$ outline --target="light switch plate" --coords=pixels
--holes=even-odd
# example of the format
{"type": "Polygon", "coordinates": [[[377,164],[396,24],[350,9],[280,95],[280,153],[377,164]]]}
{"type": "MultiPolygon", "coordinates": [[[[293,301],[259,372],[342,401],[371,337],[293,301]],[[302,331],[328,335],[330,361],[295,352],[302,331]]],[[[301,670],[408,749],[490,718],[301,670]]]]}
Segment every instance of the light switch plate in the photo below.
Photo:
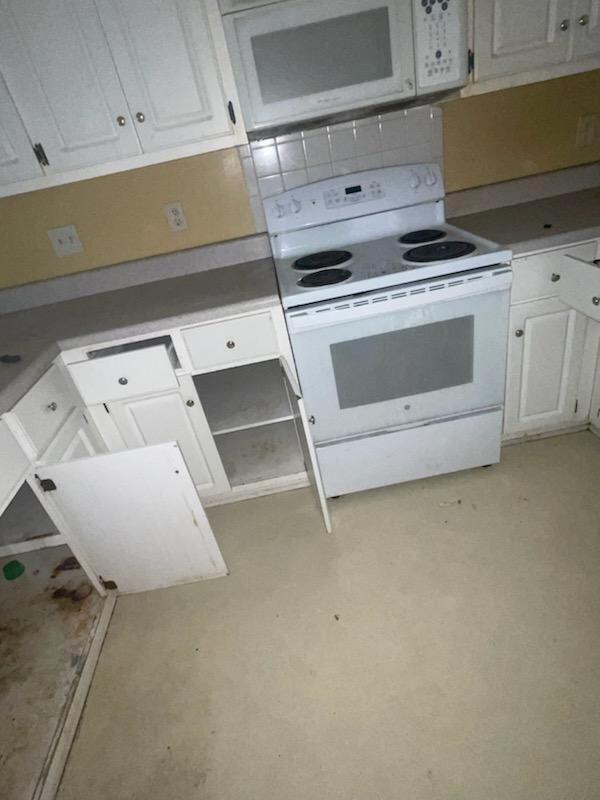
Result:
{"type": "Polygon", "coordinates": [[[187,221],[183,211],[183,208],[181,202],[175,202],[164,206],[164,212],[170,228],[173,231],[179,231],[187,229],[187,221]]]}
{"type": "Polygon", "coordinates": [[[57,256],[62,257],[82,252],[83,248],[76,228],[73,224],[66,226],[48,230],[48,235],[57,256]]]}
{"type": "Polygon", "coordinates": [[[593,145],[598,135],[600,135],[599,118],[599,114],[589,114],[578,117],[578,122],[576,136],[576,147],[581,148],[593,145]]]}

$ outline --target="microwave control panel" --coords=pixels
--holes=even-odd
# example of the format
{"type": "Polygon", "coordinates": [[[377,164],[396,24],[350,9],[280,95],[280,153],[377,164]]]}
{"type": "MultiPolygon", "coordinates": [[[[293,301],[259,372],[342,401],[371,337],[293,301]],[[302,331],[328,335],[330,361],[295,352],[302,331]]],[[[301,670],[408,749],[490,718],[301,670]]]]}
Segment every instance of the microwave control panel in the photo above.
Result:
{"type": "Polygon", "coordinates": [[[416,72],[417,78],[417,92],[432,92],[461,86],[466,83],[468,67],[467,32],[467,0],[413,0],[416,72]]]}

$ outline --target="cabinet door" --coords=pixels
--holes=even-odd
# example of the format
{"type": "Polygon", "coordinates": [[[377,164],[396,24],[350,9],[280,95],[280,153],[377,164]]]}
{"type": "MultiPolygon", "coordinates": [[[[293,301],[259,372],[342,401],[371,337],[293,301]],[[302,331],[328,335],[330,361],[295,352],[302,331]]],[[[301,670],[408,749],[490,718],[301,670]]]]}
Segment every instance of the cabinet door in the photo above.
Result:
{"type": "Polygon", "coordinates": [[[81,551],[85,562],[104,584],[122,593],[139,592],[224,575],[227,569],[177,444],[170,443],[39,467],[37,473],[48,504],[62,524],[61,529],[76,553],[81,551]]]}
{"type": "Polygon", "coordinates": [[[33,148],[21,119],[6,86],[3,76],[0,73],[0,185],[8,184],[41,176],[43,174],[41,167],[34,154],[33,148]]]}
{"type": "Polygon", "coordinates": [[[566,255],[562,258],[564,267],[561,274],[561,279],[557,293],[558,297],[567,305],[572,307],[591,319],[600,322],[600,261],[596,260],[588,262],[570,255],[566,255]]]}
{"type": "Polygon", "coordinates": [[[551,430],[586,421],[589,398],[578,398],[579,379],[581,374],[586,330],[586,318],[553,298],[513,306],[511,310],[505,419],[505,433],[510,434],[551,430]]]}
{"type": "Polygon", "coordinates": [[[0,452],[1,456],[0,467],[0,514],[4,511],[23,479],[29,467],[29,460],[15,437],[12,433],[5,420],[0,419],[0,452]]]}
{"type": "Polygon", "coordinates": [[[143,150],[149,152],[171,147],[193,144],[210,138],[232,136],[235,128],[228,111],[228,102],[237,103],[227,63],[220,16],[213,0],[96,0],[97,5],[134,119],[143,150]]]}
{"type": "Polygon", "coordinates": [[[571,39],[571,0],[483,0],[475,2],[475,79],[480,80],[513,73],[523,72],[565,62],[568,58],[571,39]]]}
{"type": "Polygon", "coordinates": [[[594,430],[600,435],[600,347],[598,347],[595,372],[595,380],[593,388],[590,409],[590,421],[594,430]]]}
{"type": "Polygon", "coordinates": [[[600,0],[575,0],[575,5],[573,21],[574,28],[573,37],[573,59],[583,58],[591,56],[600,55],[600,0]]]}
{"type": "Polygon", "coordinates": [[[0,0],[0,66],[13,99],[31,139],[42,144],[49,163],[45,168],[45,173],[55,173],[110,161],[139,153],[139,144],[104,34],[92,0],[0,0]]]}
{"type": "Polygon", "coordinates": [[[188,376],[182,379],[182,389],[107,404],[109,411],[127,447],[131,448],[177,441],[195,484],[201,495],[205,496],[226,491],[230,488],[210,430],[191,380],[188,376]]]}

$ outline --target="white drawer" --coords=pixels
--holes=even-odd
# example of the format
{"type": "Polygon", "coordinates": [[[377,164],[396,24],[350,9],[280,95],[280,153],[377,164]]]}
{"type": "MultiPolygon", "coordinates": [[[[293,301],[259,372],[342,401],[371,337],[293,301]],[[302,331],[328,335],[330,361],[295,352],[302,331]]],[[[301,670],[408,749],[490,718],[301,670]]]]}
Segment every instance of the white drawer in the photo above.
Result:
{"type": "Polygon", "coordinates": [[[263,313],[224,321],[208,323],[183,330],[182,335],[188,349],[194,369],[202,369],[270,356],[278,353],[277,339],[270,313],[263,313]]]}
{"type": "Polygon", "coordinates": [[[73,390],[61,372],[58,366],[53,365],[16,405],[13,409],[14,414],[25,431],[38,453],[42,452],[50,443],[66,419],[76,406],[77,399],[73,390]]]}
{"type": "Polygon", "coordinates": [[[511,303],[520,302],[533,299],[558,295],[559,284],[565,267],[564,255],[569,254],[585,261],[590,261],[596,256],[597,243],[593,241],[586,243],[525,257],[516,257],[513,261],[513,280],[511,296],[511,303]]]}
{"type": "Polygon", "coordinates": [[[166,349],[163,345],[151,348],[127,352],[69,365],[70,372],[83,398],[88,405],[153,393],[178,387],[178,382],[166,349]]]}
{"type": "Polygon", "coordinates": [[[20,484],[29,466],[29,460],[23,451],[4,420],[0,420],[0,448],[1,458],[0,481],[0,515],[4,510],[15,490],[20,484]]]}

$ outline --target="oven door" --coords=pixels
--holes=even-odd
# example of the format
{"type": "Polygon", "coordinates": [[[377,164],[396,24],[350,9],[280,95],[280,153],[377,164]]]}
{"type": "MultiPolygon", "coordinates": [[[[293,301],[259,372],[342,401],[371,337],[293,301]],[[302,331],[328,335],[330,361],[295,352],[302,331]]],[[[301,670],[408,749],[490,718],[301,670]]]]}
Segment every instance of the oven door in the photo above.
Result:
{"type": "Polygon", "coordinates": [[[420,284],[387,294],[375,293],[329,304],[322,303],[287,314],[288,323],[307,412],[314,426],[314,441],[321,443],[370,432],[423,423],[463,413],[502,405],[504,396],[510,280],[510,270],[490,277],[474,276],[420,284]]]}
{"type": "Polygon", "coordinates": [[[412,4],[403,0],[288,0],[224,16],[225,30],[247,128],[254,129],[322,115],[355,107],[415,96],[415,76],[412,13],[412,4]]]}

